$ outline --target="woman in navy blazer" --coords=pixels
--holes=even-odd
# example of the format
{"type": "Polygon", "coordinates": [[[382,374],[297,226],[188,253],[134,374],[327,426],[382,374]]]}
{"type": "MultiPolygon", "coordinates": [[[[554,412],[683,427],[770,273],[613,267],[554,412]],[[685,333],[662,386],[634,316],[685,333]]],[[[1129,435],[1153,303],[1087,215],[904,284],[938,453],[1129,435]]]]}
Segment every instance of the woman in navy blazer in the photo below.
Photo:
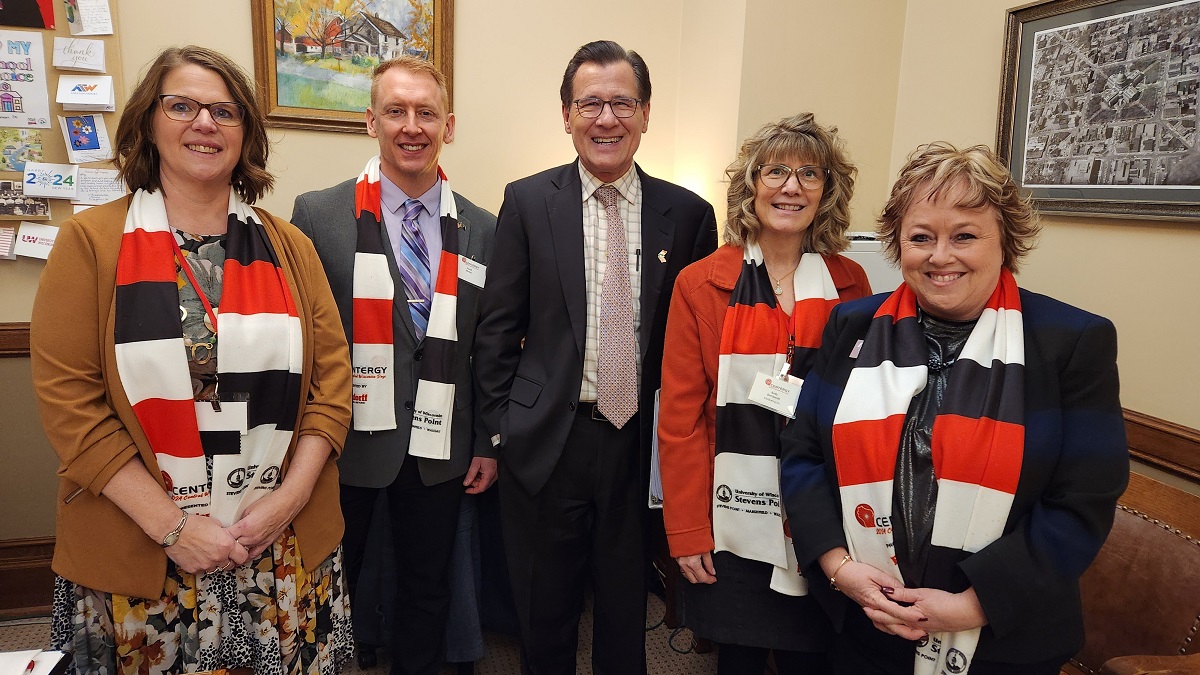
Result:
{"type": "Polygon", "coordinates": [[[941,142],[918,148],[902,170],[879,224],[888,255],[900,265],[906,282],[894,292],[836,306],[828,322],[817,361],[805,382],[796,419],[782,434],[781,488],[798,559],[812,577],[829,581],[811,585],[839,631],[833,652],[837,673],[1053,673],[1083,645],[1078,580],[1103,545],[1128,478],[1128,455],[1118,391],[1115,327],[1108,320],[1016,286],[1012,275],[1039,230],[1030,208],[991,151],[981,145],[962,151],[941,142]]]}

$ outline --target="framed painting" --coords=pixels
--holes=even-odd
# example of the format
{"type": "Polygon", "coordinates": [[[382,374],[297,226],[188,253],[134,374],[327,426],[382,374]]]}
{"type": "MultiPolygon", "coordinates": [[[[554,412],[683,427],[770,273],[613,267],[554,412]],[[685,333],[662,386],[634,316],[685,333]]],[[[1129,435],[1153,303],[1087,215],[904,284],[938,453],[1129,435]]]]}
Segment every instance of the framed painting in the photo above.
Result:
{"type": "Polygon", "coordinates": [[[453,0],[251,0],[257,91],[265,111],[268,126],[304,129],[365,133],[364,109],[369,106],[371,72],[379,62],[407,53],[431,60],[445,76],[452,96],[453,0]]]}
{"type": "Polygon", "coordinates": [[[1181,220],[1200,219],[1200,138],[1197,134],[1200,75],[1200,0],[1051,0],[1008,10],[996,147],[1020,187],[1029,192],[1042,213],[1181,220]]]}

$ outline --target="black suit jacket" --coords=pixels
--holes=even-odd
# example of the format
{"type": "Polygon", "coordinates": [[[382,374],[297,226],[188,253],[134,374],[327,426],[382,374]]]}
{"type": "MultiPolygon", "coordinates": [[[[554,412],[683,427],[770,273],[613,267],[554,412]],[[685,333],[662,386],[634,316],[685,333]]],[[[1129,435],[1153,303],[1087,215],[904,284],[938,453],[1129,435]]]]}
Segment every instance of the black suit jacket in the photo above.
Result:
{"type": "MultiPolygon", "coordinates": [[[[508,184],[499,216],[493,257],[482,301],[476,339],[476,376],[480,419],[489,436],[500,435],[502,462],[527,492],[534,495],[543,487],[559,459],[577,407],[582,378],[586,311],[582,190],[577,161],[508,184]]],[[[639,339],[642,367],[639,408],[641,447],[647,459],[653,427],[652,411],[655,391],[659,388],[666,319],[675,277],[686,266],[716,249],[716,223],[713,207],[697,195],[677,185],[650,177],[637,167],[642,189],[641,324],[639,339]]]]}
{"type": "MultiPolygon", "coordinates": [[[[402,282],[390,245],[384,247],[395,287],[393,316],[396,420],[398,429],[379,432],[350,431],[339,463],[340,483],[358,487],[381,488],[393,483],[407,455],[413,402],[420,373],[421,346],[416,337],[402,282]]],[[[353,210],[356,179],[350,179],[330,188],[297,196],[291,222],[312,239],[334,292],[348,342],[353,343],[353,272],[358,228],[353,210]]],[[[458,341],[455,358],[455,407],[452,424],[451,454],[448,460],[417,458],[423,484],[434,485],[464,476],[474,455],[495,457],[495,450],[479,430],[473,415],[473,392],[471,357],[479,291],[472,284],[460,284],[457,306],[458,341]]],[[[487,265],[494,231],[494,216],[455,193],[459,226],[459,253],[487,265]]],[[[384,241],[388,241],[386,229],[382,225],[384,241]]]]}

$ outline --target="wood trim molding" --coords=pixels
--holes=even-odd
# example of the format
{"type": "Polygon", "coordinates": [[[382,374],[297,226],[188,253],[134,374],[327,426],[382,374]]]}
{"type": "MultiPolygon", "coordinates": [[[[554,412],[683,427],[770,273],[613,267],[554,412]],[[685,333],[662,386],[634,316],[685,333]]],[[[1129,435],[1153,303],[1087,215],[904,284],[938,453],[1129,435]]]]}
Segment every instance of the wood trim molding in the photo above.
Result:
{"type": "Polygon", "coordinates": [[[13,322],[11,323],[0,323],[0,357],[29,357],[29,322],[13,322]]]}
{"type": "Polygon", "coordinates": [[[50,614],[54,576],[51,567],[54,545],[54,537],[0,540],[0,620],[33,616],[45,616],[50,614]]]}
{"type": "Polygon", "coordinates": [[[1125,408],[1124,413],[1128,445],[1131,457],[1162,470],[1195,481],[1200,481],[1200,430],[1181,425],[1125,408]]]}

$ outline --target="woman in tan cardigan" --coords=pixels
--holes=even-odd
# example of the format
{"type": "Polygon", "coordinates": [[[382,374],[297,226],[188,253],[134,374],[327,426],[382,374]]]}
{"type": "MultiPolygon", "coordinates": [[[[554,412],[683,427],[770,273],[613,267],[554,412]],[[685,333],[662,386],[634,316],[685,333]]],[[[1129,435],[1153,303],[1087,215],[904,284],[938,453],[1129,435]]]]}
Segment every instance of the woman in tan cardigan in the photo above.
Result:
{"type": "Polygon", "coordinates": [[[685,587],[685,622],[698,635],[719,643],[718,674],[763,673],[771,650],[780,674],[823,672],[829,623],[806,593],[804,580],[796,571],[779,502],[778,436],[810,365],[830,309],[839,302],[869,295],[869,284],[860,265],[837,254],[847,246],[848,209],[855,173],[834,130],[822,127],[806,112],[766,125],[746,141],[727,173],[730,179],[725,246],[683,270],[676,283],[668,319],[659,420],[659,438],[666,532],[670,549],[689,585],[685,587]],[[772,402],[756,396],[756,386],[769,391],[772,402]]]}
{"type": "Polygon", "coordinates": [[[118,167],[133,195],[83,212],[65,223],[42,276],[31,323],[31,367],[45,430],[60,459],[52,646],[72,653],[75,672],[156,673],[251,667],[260,672],[336,673],[353,649],[339,548],[343,525],[337,503],[336,460],[350,421],[350,372],[346,343],[325,275],[309,240],[289,224],[249,205],[272,185],[262,116],[246,74],[223,55],[197,46],[161,52],[127,102],[115,140],[118,167]]]}

